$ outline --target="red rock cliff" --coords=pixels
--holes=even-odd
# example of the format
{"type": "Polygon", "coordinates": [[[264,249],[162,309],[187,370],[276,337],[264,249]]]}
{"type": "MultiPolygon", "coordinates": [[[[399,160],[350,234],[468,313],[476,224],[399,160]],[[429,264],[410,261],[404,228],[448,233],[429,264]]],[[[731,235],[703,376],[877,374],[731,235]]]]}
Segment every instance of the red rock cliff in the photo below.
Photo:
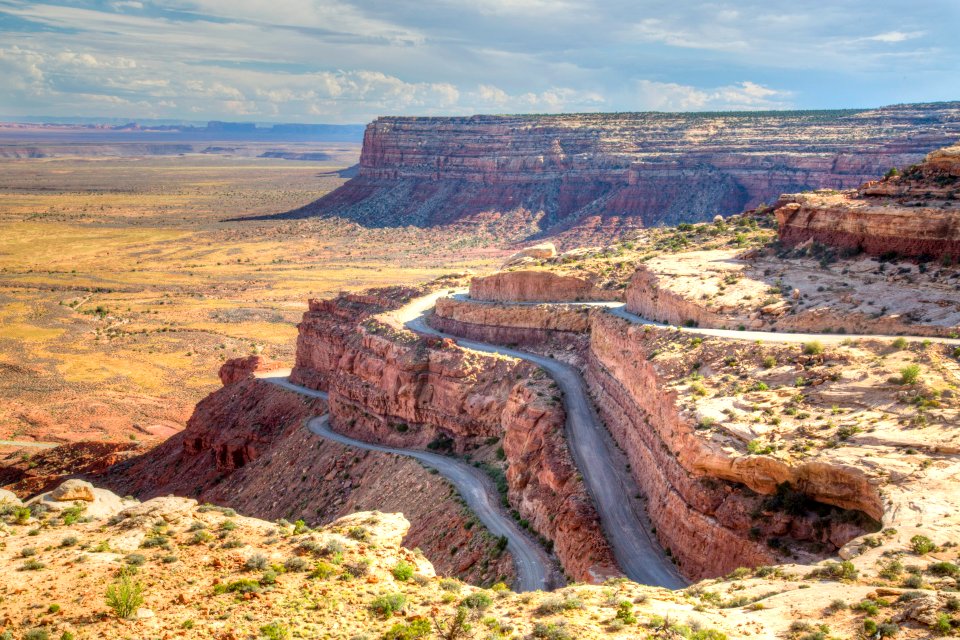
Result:
{"type": "Polygon", "coordinates": [[[865,183],[859,190],[846,193],[814,193],[783,196],[775,213],[780,227],[780,239],[785,245],[792,246],[811,240],[853,251],[862,251],[875,255],[891,253],[903,256],[960,257],[960,145],[932,152],[923,163],[877,182],[865,183]]]}
{"type": "Polygon", "coordinates": [[[369,225],[440,225],[497,212],[523,212],[545,230],[562,231],[578,225],[604,228],[604,220],[611,222],[608,232],[639,226],[702,220],[776,200],[780,193],[821,188],[850,189],[894,166],[905,166],[960,138],[960,102],[929,105],[908,105],[865,111],[699,114],[579,114],[544,116],[484,116],[449,118],[390,117],[377,119],[366,128],[359,176],[317,202],[288,215],[340,215],[369,225]]]}
{"type": "Polygon", "coordinates": [[[300,326],[297,363],[292,376],[298,381],[329,391],[331,422],[335,429],[361,439],[407,447],[423,447],[469,454],[482,460],[499,441],[507,464],[506,476],[509,502],[534,529],[551,542],[567,573],[578,580],[599,581],[617,573],[610,550],[600,530],[596,513],[572,462],[562,434],[565,413],[552,381],[536,368],[520,361],[463,350],[445,341],[418,337],[380,322],[371,315],[390,307],[381,300],[344,295],[334,300],[312,303],[300,326]]]}

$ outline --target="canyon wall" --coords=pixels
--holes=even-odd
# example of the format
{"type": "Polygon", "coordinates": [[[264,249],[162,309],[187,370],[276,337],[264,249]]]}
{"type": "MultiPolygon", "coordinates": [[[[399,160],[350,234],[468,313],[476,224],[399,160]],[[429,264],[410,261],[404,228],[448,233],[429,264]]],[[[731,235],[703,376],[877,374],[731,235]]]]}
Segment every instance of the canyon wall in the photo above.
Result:
{"type": "Polygon", "coordinates": [[[343,295],[334,300],[312,301],[301,324],[293,380],[329,392],[331,424],[336,430],[356,438],[409,448],[425,448],[465,455],[495,468],[499,456],[505,460],[506,499],[535,532],[549,540],[566,572],[576,580],[598,582],[619,573],[598,523],[597,515],[574,466],[563,437],[564,411],[555,385],[541,370],[521,361],[463,350],[448,340],[421,338],[381,321],[376,315],[397,306],[381,299],[343,295]]]}
{"type": "Polygon", "coordinates": [[[933,152],[920,164],[879,181],[864,184],[857,191],[848,193],[812,193],[783,196],[775,212],[779,224],[780,240],[785,246],[794,246],[811,240],[853,252],[861,251],[874,255],[893,255],[955,259],[960,257],[960,145],[933,152]]]}
{"type": "MultiPolygon", "coordinates": [[[[403,513],[412,524],[404,543],[422,549],[441,573],[484,585],[513,578],[513,559],[497,547],[496,541],[457,500],[451,498],[453,487],[409,458],[358,450],[319,438],[303,427],[306,420],[327,410],[323,400],[307,398],[269,383],[243,376],[200,401],[185,430],[148,452],[97,474],[89,474],[96,482],[122,494],[131,494],[143,499],[173,494],[227,506],[264,519],[304,519],[309,525],[324,524],[356,511],[371,510],[403,513]]],[[[229,361],[220,372],[225,376],[248,368],[249,362],[229,361]]]]}
{"type": "Polygon", "coordinates": [[[384,117],[367,126],[358,176],[313,204],[285,215],[296,217],[316,215],[345,217],[369,226],[442,225],[507,212],[520,212],[543,231],[569,234],[622,232],[629,228],[703,220],[776,200],[781,193],[821,188],[849,189],[890,169],[918,162],[926,153],[960,139],[960,103],[940,103],[855,111],[672,114],[644,113],[453,117],[449,118],[384,117]]]}
{"type": "Polygon", "coordinates": [[[622,294],[618,291],[605,290],[596,286],[585,279],[574,276],[556,274],[549,271],[532,269],[522,269],[511,271],[502,271],[486,276],[472,278],[470,285],[470,297],[475,300],[488,301],[525,302],[598,301],[616,301],[622,294]]]}
{"type": "Polygon", "coordinates": [[[857,468],[814,462],[792,466],[767,456],[744,456],[726,451],[698,435],[693,424],[683,418],[668,380],[648,358],[650,349],[647,344],[659,331],[648,331],[602,311],[559,307],[482,304],[450,300],[439,303],[430,322],[436,328],[472,339],[493,339],[505,336],[538,352],[551,352],[551,343],[537,340],[548,336],[561,351],[579,348],[588,388],[602,419],[630,462],[630,467],[647,501],[647,510],[661,544],[669,550],[686,576],[696,579],[722,575],[740,566],[770,564],[780,561],[766,540],[781,536],[800,541],[811,541],[836,549],[863,531],[842,521],[825,523],[814,515],[764,511],[764,497],[773,494],[786,482],[813,499],[843,509],[859,510],[878,520],[883,512],[878,491],[857,468]],[[535,337],[528,344],[522,340],[523,331],[535,337]],[[580,330],[588,339],[574,339],[580,330]]]}

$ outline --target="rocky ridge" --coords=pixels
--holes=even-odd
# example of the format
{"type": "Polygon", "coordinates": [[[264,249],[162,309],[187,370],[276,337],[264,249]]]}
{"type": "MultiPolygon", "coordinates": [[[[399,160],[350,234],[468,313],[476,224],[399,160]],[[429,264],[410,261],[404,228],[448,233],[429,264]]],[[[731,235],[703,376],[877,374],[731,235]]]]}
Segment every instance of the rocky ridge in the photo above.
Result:
{"type": "Polygon", "coordinates": [[[782,197],[775,212],[779,226],[780,241],[788,247],[814,241],[852,253],[863,252],[873,255],[919,256],[952,262],[960,256],[960,145],[931,152],[921,163],[901,171],[893,171],[883,180],[868,182],[851,192],[798,194],[782,197]]]}
{"type": "Polygon", "coordinates": [[[849,189],[893,167],[915,163],[926,153],[960,139],[960,108],[956,102],[924,105],[906,105],[865,111],[686,114],[640,113],[525,116],[477,116],[466,118],[380,118],[366,127],[359,176],[315,203],[286,215],[297,217],[316,215],[345,217],[369,226],[446,225],[518,213],[542,230],[568,239],[605,238],[639,227],[697,221],[775,200],[783,192],[818,188],[849,189]]]}

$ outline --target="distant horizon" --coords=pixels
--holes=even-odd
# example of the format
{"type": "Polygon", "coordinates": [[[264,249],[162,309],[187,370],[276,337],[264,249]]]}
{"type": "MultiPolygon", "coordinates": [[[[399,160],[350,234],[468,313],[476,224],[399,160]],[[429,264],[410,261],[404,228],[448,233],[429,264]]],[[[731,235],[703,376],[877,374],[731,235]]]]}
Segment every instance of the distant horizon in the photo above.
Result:
{"type": "Polygon", "coordinates": [[[159,126],[191,126],[199,128],[214,123],[237,125],[254,125],[258,128],[289,125],[298,126],[364,127],[374,120],[382,118],[446,118],[568,116],[627,113],[687,115],[692,116],[700,114],[739,114],[762,115],[766,113],[782,114],[816,112],[862,112],[894,107],[956,104],[960,107],[960,97],[954,100],[943,100],[916,102],[905,102],[872,106],[797,109],[789,108],[759,110],[741,109],[689,111],[665,110],[557,112],[532,112],[417,115],[383,114],[365,122],[278,121],[236,120],[225,118],[216,118],[197,120],[111,116],[68,116],[16,115],[0,114],[0,124],[51,124],[74,125],[104,125],[149,124],[159,126]]]}

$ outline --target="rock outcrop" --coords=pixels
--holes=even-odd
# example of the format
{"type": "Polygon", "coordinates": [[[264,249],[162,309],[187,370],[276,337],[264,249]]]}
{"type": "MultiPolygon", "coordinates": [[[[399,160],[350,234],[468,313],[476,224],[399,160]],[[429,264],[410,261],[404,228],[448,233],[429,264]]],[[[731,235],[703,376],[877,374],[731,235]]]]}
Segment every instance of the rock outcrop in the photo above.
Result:
{"type": "Polygon", "coordinates": [[[477,300],[486,301],[538,302],[617,300],[620,292],[601,289],[586,279],[570,275],[560,275],[545,270],[524,269],[512,271],[503,271],[487,276],[472,278],[470,286],[470,297],[477,300]]]}
{"type": "Polygon", "coordinates": [[[450,498],[451,486],[408,458],[362,451],[320,439],[303,427],[306,420],[327,410],[323,400],[306,398],[259,379],[244,378],[211,394],[198,405],[185,430],[143,455],[115,466],[95,478],[97,482],[143,499],[173,494],[228,506],[265,519],[306,520],[309,524],[326,523],[357,510],[378,508],[405,513],[412,524],[405,543],[431,556],[440,572],[483,584],[512,579],[513,568],[510,556],[501,552],[482,526],[473,526],[471,514],[450,498]]]}
{"type": "Polygon", "coordinates": [[[960,257],[960,145],[930,153],[924,162],[876,182],[868,182],[855,191],[841,193],[821,192],[783,196],[776,210],[781,242],[788,246],[814,241],[854,253],[862,251],[874,255],[924,256],[952,261],[960,257]]]}
{"type": "Polygon", "coordinates": [[[577,580],[601,581],[617,572],[594,509],[573,464],[562,434],[564,411],[553,382],[533,366],[516,360],[466,351],[447,341],[419,337],[390,325],[377,315],[399,306],[399,302],[374,296],[343,295],[334,300],[312,301],[300,325],[294,381],[328,391],[332,427],[356,438],[404,447],[421,447],[472,455],[476,460],[491,456],[495,445],[502,441],[502,455],[507,463],[506,487],[509,503],[539,533],[551,542],[566,572],[577,580]]]}
{"type": "Polygon", "coordinates": [[[715,214],[734,212],[775,200],[781,193],[819,188],[849,189],[896,166],[905,166],[960,138],[960,106],[956,103],[905,105],[865,111],[699,114],[634,113],[436,118],[381,117],[366,127],[359,176],[315,203],[286,215],[294,217],[317,215],[345,217],[370,226],[441,225],[474,219],[490,219],[490,213],[515,213],[547,232],[610,234],[635,227],[711,219],[715,214]]]}
{"type": "Polygon", "coordinates": [[[219,371],[219,378],[224,386],[246,379],[253,378],[256,373],[274,371],[283,368],[282,363],[268,360],[260,356],[254,355],[231,359],[225,362],[221,367],[219,371]]]}

